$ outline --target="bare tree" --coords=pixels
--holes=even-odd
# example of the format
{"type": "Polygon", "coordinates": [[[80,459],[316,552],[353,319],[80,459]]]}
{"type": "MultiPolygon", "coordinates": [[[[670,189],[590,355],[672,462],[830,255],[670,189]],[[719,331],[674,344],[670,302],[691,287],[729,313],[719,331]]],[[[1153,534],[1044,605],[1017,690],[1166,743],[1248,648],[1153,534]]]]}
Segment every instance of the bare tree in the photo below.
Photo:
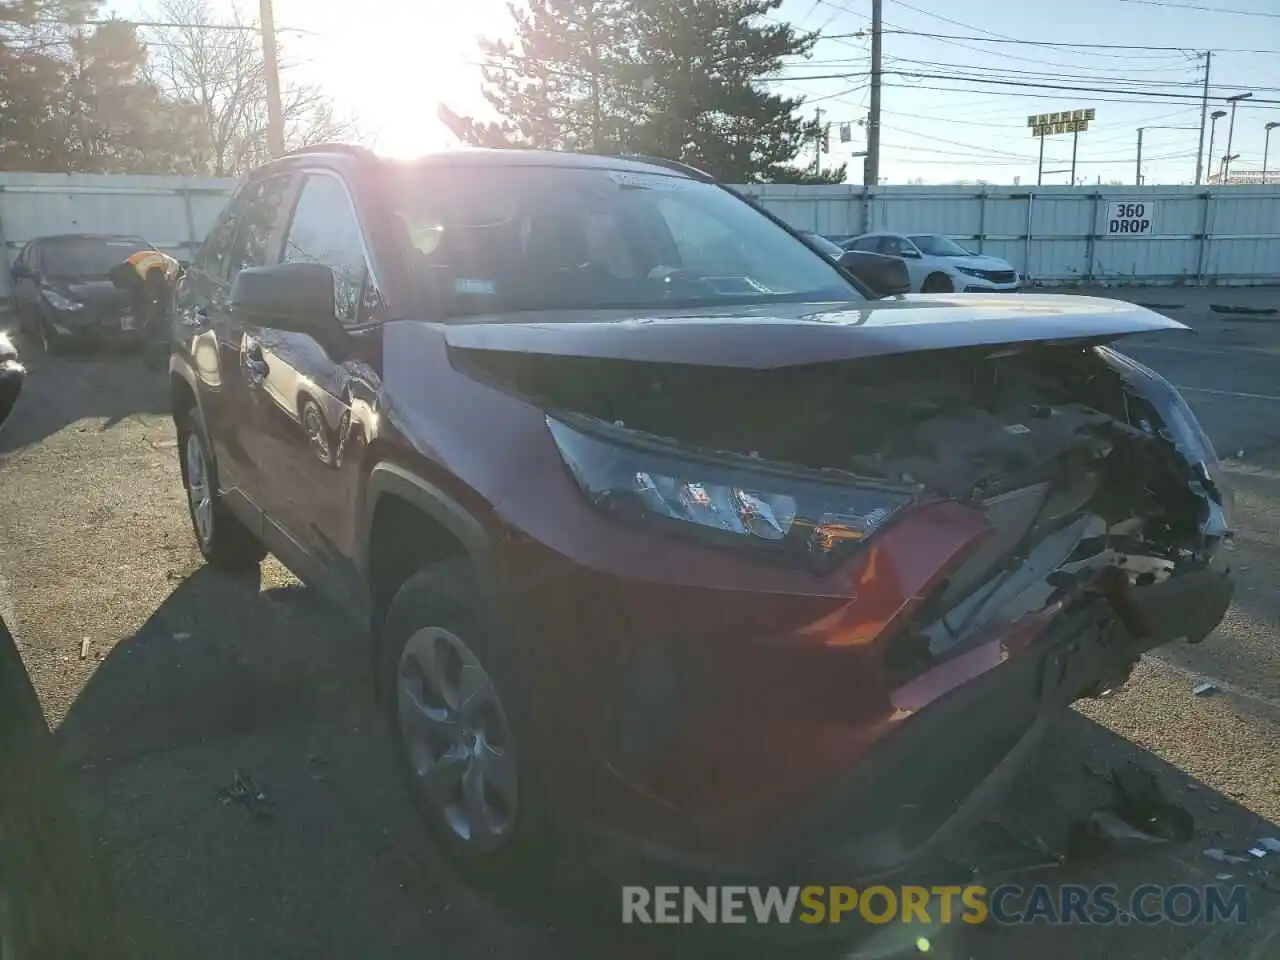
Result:
{"type": "MultiPolygon", "coordinates": [[[[233,6],[230,19],[219,15],[208,0],[161,0],[152,19],[179,26],[154,29],[149,37],[150,53],[148,69],[151,79],[167,97],[194,106],[203,118],[207,136],[203,166],[213,176],[235,176],[268,160],[266,84],[259,33],[251,29],[218,29],[222,27],[251,27],[255,24],[233,6]]],[[[356,138],[355,122],[338,114],[332,100],[317,86],[288,82],[288,62],[282,62],[282,94],[286,149],[318,142],[356,138]]]]}

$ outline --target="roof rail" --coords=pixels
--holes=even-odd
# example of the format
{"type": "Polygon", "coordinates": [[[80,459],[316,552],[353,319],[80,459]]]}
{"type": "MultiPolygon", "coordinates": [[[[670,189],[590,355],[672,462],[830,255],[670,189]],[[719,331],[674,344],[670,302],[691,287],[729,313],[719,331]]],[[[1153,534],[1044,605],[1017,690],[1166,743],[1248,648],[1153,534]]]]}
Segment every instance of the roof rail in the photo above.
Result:
{"type": "Polygon", "coordinates": [[[694,179],[713,183],[715,179],[711,174],[680,161],[640,154],[628,153],[612,155],[618,158],[659,166],[673,171],[682,173],[694,179]]]}
{"type": "Polygon", "coordinates": [[[339,142],[322,142],[298,147],[283,154],[281,158],[320,153],[334,153],[343,154],[366,160],[376,159],[376,155],[368,148],[355,144],[339,142]]]}

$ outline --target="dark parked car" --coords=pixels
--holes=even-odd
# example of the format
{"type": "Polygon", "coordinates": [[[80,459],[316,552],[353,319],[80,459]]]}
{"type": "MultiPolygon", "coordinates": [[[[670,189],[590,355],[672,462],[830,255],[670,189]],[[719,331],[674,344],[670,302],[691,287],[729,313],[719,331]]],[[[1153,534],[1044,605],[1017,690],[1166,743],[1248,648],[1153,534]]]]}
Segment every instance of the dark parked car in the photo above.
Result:
{"type": "Polygon", "coordinates": [[[1053,718],[1071,702],[1121,683],[1143,650],[1183,638],[1200,642],[1222,619],[1233,590],[1223,559],[1233,504],[1209,440],[1173,386],[1108,345],[1127,335],[1186,328],[1134,304],[1071,296],[1016,296],[968,307],[964,295],[873,300],[779,222],[696,170],[663,161],[475,149],[392,163],[356,148],[320,146],[280,158],[252,174],[231,200],[183,282],[170,364],[173,413],[196,539],[210,563],[250,571],[268,550],[351,613],[353,643],[369,628],[372,660],[405,777],[440,845],[473,877],[496,879],[553,863],[547,851],[597,849],[728,878],[835,869],[843,883],[888,874],[918,860],[985,810],[1053,718]]]}
{"type": "Polygon", "coordinates": [[[34,238],[23,247],[10,270],[12,305],[22,332],[52,354],[69,343],[137,342],[142,336],[133,299],[128,291],[113,284],[110,273],[136,251],[154,249],[145,239],[134,235],[66,234],[34,238]]]}

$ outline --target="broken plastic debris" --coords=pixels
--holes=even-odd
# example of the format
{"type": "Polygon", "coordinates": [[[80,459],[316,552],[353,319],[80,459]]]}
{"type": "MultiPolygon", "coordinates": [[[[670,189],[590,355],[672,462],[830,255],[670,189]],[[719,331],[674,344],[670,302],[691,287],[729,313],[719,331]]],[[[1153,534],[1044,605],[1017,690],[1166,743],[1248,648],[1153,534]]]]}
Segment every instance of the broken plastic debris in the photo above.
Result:
{"type": "Polygon", "coordinates": [[[1259,839],[1259,845],[1274,852],[1280,852],[1280,839],[1272,837],[1259,839]]]}
{"type": "Polygon", "coordinates": [[[180,631],[173,634],[173,639],[180,642],[191,638],[191,632],[180,631]]]}
{"type": "Polygon", "coordinates": [[[91,641],[89,637],[83,637],[80,650],[80,659],[83,660],[87,658],[89,651],[91,641]]]}
{"type": "Polygon", "coordinates": [[[1217,684],[1211,681],[1205,681],[1196,685],[1193,689],[1192,693],[1196,696],[1205,696],[1218,690],[1217,684]]]}
{"type": "Polygon", "coordinates": [[[232,784],[218,791],[218,799],[224,805],[228,805],[234,801],[244,804],[255,816],[266,817],[271,816],[270,810],[265,809],[267,802],[265,794],[249,775],[237,768],[232,784]]]}
{"type": "Polygon", "coordinates": [[[1233,874],[1229,873],[1220,873],[1215,875],[1215,880],[1220,882],[1229,880],[1233,878],[1233,874]]]}
{"type": "Polygon", "coordinates": [[[1248,853],[1252,856],[1259,859],[1267,857],[1267,851],[1261,848],[1256,847],[1248,849],[1248,853]]]}

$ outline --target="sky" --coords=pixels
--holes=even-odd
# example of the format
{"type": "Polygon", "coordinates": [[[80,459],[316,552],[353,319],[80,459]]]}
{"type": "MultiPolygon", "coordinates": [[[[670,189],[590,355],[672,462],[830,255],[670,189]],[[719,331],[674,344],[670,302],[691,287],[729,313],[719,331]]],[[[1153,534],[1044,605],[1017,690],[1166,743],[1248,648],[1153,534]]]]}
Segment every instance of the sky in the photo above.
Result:
{"type": "MultiPolygon", "coordinates": [[[[1146,183],[1193,183],[1195,171],[1204,60],[1196,53],[1212,48],[1211,110],[1227,108],[1227,96],[1252,91],[1254,103],[1240,103],[1231,140],[1232,171],[1262,168],[1265,123],[1280,120],[1280,2],[1271,0],[1016,0],[884,0],[881,176],[889,183],[978,181],[1035,184],[1039,144],[1026,125],[1029,115],[1094,107],[1097,119],[1077,141],[1076,182],[1135,182],[1138,127],[1144,127],[1142,174],[1146,183]],[[1067,44],[1107,44],[1170,49],[1079,48],[1067,44]]],[[[291,80],[321,85],[384,154],[406,156],[455,144],[435,115],[440,101],[464,113],[491,115],[481,93],[476,36],[501,36],[510,28],[506,0],[275,0],[275,17],[291,80]]],[[[850,155],[865,148],[870,38],[851,35],[869,30],[871,0],[787,0],[773,16],[830,36],[820,41],[809,58],[790,64],[770,86],[808,99],[804,111],[820,110],[833,125],[824,164],[850,160],[850,180],[861,183],[861,160],[850,155]],[[840,124],[850,123],[850,143],[840,143],[840,124]]],[[[1069,184],[1073,137],[1061,134],[1045,141],[1043,183],[1069,184]]],[[[156,14],[152,0],[115,0],[105,6],[117,14],[142,20],[156,14]]],[[[1230,116],[1217,122],[1214,169],[1226,150],[1230,116]]],[[[1280,128],[1272,156],[1269,167],[1280,166],[1280,128]]],[[[258,5],[250,0],[240,8],[252,17],[258,5]]],[[[232,0],[213,0],[229,10],[232,0]]]]}

